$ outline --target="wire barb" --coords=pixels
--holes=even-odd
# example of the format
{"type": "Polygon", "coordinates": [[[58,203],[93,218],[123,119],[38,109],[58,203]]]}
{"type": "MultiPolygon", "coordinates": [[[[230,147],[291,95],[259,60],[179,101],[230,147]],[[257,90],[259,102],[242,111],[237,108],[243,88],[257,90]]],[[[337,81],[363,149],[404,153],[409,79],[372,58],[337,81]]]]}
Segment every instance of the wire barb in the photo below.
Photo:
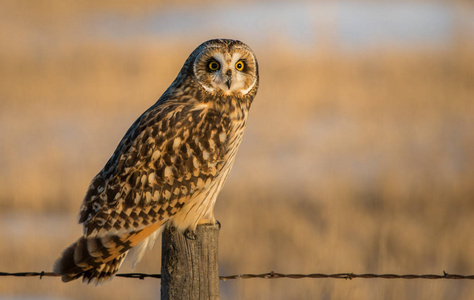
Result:
{"type": "MultiPolygon", "coordinates": [[[[382,279],[426,279],[433,280],[442,279],[459,280],[463,279],[474,280],[474,275],[467,275],[451,274],[443,271],[443,275],[429,274],[424,274],[420,275],[416,274],[406,274],[402,275],[396,274],[379,274],[367,273],[363,274],[347,273],[324,274],[320,273],[304,274],[285,274],[272,271],[268,273],[256,274],[240,274],[225,276],[219,276],[220,280],[225,281],[231,279],[253,279],[257,278],[266,279],[276,279],[280,278],[299,279],[309,278],[316,279],[330,278],[335,279],[347,279],[351,280],[356,278],[367,279],[381,278],[382,279]]],[[[43,279],[43,277],[57,277],[62,276],[51,272],[40,271],[42,272],[20,272],[14,273],[4,272],[0,272],[0,277],[5,277],[9,276],[14,277],[39,277],[39,279],[43,279]]],[[[115,277],[132,278],[143,280],[146,278],[150,278],[161,279],[161,274],[131,273],[124,273],[120,274],[116,274],[115,277]]]]}

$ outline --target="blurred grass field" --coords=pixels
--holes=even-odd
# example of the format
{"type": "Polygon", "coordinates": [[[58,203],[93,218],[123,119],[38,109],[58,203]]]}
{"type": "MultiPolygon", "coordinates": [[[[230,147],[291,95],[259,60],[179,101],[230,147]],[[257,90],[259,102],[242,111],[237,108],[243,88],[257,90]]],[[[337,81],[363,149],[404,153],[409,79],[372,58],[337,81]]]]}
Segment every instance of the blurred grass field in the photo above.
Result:
{"type": "MultiPolygon", "coordinates": [[[[275,271],[285,273],[442,273],[473,274],[474,269],[474,49],[472,42],[459,40],[446,49],[394,49],[344,56],[329,48],[298,55],[281,44],[258,46],[254,49],[259,60],[261,85],[252,109],[245,137],[229,179],[217,202],[215,215],[222,224],[219,243],[220,273],[224,275],[275,271]]],[[[137,14],[151,6],[167,5],[141,1],[143,6],[116,5],[111,2],[61,2],[52,0],[36,6],[28,2],[6,1],[1,13],[0,60],[0,232],[0,271],[12,272],[49,270],[61,251],[82,233],[76,222],[76,213],[90,180],[101,169],[132,122],[157,99],[175,77],[189,53],[202,41],[151,41],[120,44],[66,35],[63,27],[75,14],[110,9],[122,14],[137,14]],[[49,39],[32,48],[32,32],[46,32],[49,39]]],[[[377,280],[259,280],[221,281],[222,299],[466,299],[474,295],[474,286],[469,281],[377,280]]],[[[101,287],[86,286],[79,282],[64,284],[57,278],[0,278],[0,299],[129,299],[156,299],[159,295],[160,280],[135,280],[118,278],[101,287]]],[[[160,273],[160,248],[158,244],[133,271],[160,273]]]]}

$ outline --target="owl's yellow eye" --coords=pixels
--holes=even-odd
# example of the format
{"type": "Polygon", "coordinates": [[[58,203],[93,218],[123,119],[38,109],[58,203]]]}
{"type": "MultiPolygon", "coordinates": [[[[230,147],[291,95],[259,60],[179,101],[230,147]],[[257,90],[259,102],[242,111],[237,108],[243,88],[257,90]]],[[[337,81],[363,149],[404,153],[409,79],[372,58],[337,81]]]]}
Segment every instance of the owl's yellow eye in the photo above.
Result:
{"type": "Polygon", "coordinates": [[[208,65],[208,67],[211,71],[215,71],[219,69],[220,68],[220,64],[219,63],[215,61],[211,61],[208,65]]]}
{"type": "Polygon", "coordinates": [[[236,70],[241,71],[243,70],[245,65],[243,61],[238,61],[235,65],[236,70]]]}

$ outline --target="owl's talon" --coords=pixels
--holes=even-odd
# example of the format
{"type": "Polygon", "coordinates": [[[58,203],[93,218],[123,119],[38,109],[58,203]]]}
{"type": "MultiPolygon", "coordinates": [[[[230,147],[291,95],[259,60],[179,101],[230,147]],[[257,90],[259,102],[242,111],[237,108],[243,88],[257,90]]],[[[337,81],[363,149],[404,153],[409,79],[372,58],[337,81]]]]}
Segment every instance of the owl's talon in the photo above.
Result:
{"type": "Polygon", "coordinates": [[[187,229],[184,233],[184,236],[188,239],[192,240],[196,240],[197,238],[197,236],[194,230],[187,229]]]}

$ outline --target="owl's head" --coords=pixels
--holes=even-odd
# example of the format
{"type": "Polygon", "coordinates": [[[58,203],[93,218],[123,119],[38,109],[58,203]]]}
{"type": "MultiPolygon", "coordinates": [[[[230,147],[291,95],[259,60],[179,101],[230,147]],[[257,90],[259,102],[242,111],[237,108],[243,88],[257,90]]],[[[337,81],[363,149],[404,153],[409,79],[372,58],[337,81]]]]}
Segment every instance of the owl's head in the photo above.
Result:
{"type": "Polygon", "coordinates": [[[257,61],[253,52],[247,45],[237,40],[221,39],[214,39],[206,42],[200,45],[190,56],[193,76],[196,81],[201,85],[204,90],[211,93],[217,93],[221,92],[227,95],[234,94],[246,95],[251,91],[258,88],[258,66],[257,61]]]}

